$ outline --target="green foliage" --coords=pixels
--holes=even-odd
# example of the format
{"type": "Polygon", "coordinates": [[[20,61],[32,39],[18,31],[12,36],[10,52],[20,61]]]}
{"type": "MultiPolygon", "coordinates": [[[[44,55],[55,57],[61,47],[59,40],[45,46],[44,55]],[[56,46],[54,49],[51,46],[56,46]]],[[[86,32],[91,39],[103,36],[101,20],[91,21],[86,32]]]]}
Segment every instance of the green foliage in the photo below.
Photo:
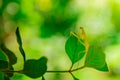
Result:
{"type": "Polygon", "coordinates": [[[23,71],[24,71],[24,74],[32,78],[37,78],[43,76],[47,69],[47,64],[46,66],[47,62],[47,59],[44,57],[41,58],[37,60],[27,60],[25,63],[23,71]]]}
{"type": "Polygon", "coordinates": [[[66,43],[65,48],[67,54],[72,62],[72,64],[76,63],[76,62],[82,58],[83,58],[83,57],[85,54],[85,46],[84,46],[82,42],[81,44],[81,42],[75,35],[71,34],[71,35],[68,39],[66,43]]]}
{"type": "Polygon", "coordinates": [[[44,76],[42,76],[42,80],[45,80],[44,76]]]}
{"type": "MultiPolygon", "coordinates": [[[[11,77],[15,74],[11,73],[6,73],[6,77],[10,78],[11,77]]],[[[11,65],[10,70],[14,71],[13,65],[12,67],[11,65]]]]}
{"type": "Polygon", "coordinates": [[[101,49],[94,46],[90,46],[89,51],[88,49],[88,53],[86,57],[85,64],[86,67],[91,67],[101,71],[108,71],[108,67],[107,67],[105,59],[105,55],[103,51],[102,53],[102,50],[99,50],[101,49]]]}
{"type": "Polygon", "coordinates": [[[22,43],[21,37],[20,34],[18,26],[16,30],[17,41],[19,45],[19,49],[23,57],[24,61],[26,60],[25,55],[24,48],[23,50],[22,43]]]}
{"type": "Polygon", "coordinates": [[[0,70],[0,80],[4,80],[4,75],[0,70]]]}
{"type": "Polygon", "coordinates": [[[74,80],[80,80],[78,78],[74,77],[74,80]]]}
{"type": "MultiPolygon", "coordinates": [[[[22,40],[20,35],[19,28],[18,29],[17,27],[16,32],[17,41],[19,45],[19,49],[24,59],[24,62],[23,69],[18,71],[15,71],[13,65],[17,62],[17,58],[13,52],[7,48],[4,44],[0,45],[1,50],[5,53],[8,58],[9,61],[1,60],[0,61],[1,65],[0,63],[0,80],[10,80],[10,79],[14,74],[16,72],[21,74],[25,74],[27,76],[31,78],[36,78],[40,77],[43,79],[41,80],[45,80],[44,75],[45,73],[50,72],[59,72],[64,73],[62,72],[67,72],[71,74],[74,80],[79,80],[79,79],[75,77],[72,73],[74,71],[76,71],[84,68],[85,67],[89,67],[94,68],[100,71],[107,71],[105,72],[109,71],[107,65],[106,61],[105,60],[105,55],[103,51],[99,48],[96,46],[91,46],[89,47],[88,41],[87,41],[85,33],[83,28],[80,28],[81,31],[82,29],[82,33],[80,34],[78,34],[71,32],[71,34],[67,41],[66,40],[65,48],[66,52],[72,63],[72,64],[69,70],[63,71],[47,71],[47,59],[46,57],[42,57],[37,60],[34,59],[26,60],[26,58],[24,50],[22,46],[22,40]],[[84,65],[78,68],[74,69],[72,69],[75,63],[82,59],[84,57],[85,57],[85,61],[84,65]]],[[[2,54],[3,56],[3,53],[2,54]]]]}
{"type": "Polygon", "coordinates": [[[54,5],[53,4],[54,8],[52,8],[52,10],[47,13],[47,14],[46,16],[46,12],[42,12],[40,11],[43,15],[44,19],[43,23],[40,28],[40,36],[44,38],[49,37],[56,34],[57,33],[59,33],[64,34],[66,30],[70,28],[71,26],[75,24],[75,23],[78,19],[78,15],[80,17],[79,11],[74,11],[73,7],[72,9],[70,5],[71,0],[56,0],[58,1],[54,0],[51,0],[51,1],[54,5]]]}
{"type": "MultiPolygon", "coordinates": [[[[43,57],[37,60],[27,60],[26,62],[25,58],[26,59],[24,50],[22,46],[22,40],[20,35],[19,28],[18,29],[17,27],[16,32],[17,41],[19,45],[19,49],[21,53],[22,57],[23,56],[25,64],[24,62],[24,69],[19,71],[14,71],[14,69],[12,65],[16,63],[17,62],[17,58],[14,53],[10,50],[3,44],[0,45],[1,50],[7,55],[9,62],[8,62],[4,60],[0,60],[1,65],[0,66],[0,70],[5,73],[4,74],[6,76],[1,75],[3,74],[1,73],[0,78],[0,80],[10,80],[10,77],[12,77],[14,72],[22,73],[32,78],[36,78],[41,77],[43,76],[47,69],[47,58],[43,57]]],[[[5,55],[0,56],[2,57],[5,55]]]]}
{"type": "Polygon", "coordinates": [[[74,76],[73,77],[74,80],[80,80],[74,76]]]}
{"type": "Polygon", "coordinates": [[[14,53],[10,50],[3,44],[1,46],[2,51],[6,54],[9,60],[9,66],[10,66],[16,63],[17,62],[17,58],[14,53]]]}
{"type": "Polygon", "coordinates": [[[10,80],[10,78],[6,76],[4,76],[4,80],[10,80]]]}
{"type": "Polygon", "coordinates": [[[7,60],[6,56],[2,50],[0,48],[0,60],[7,60]]]}
{"type": "Polygon", "coordinates": [[[26,60],[25,53],[25,52],[22,46],[19,46],[19,49],[23,57],[24,61],[26,60]]]}
{"type": "Polygon", "coordinates": [[[18,26],[16,30],[17,41],[20,47],[21,45],[22,47],[22,42],[19,30],[18,26]]]}
{"type": "Polygon", "coordinates": [[[3,70],[8,68],[8,62],[3,60],[0,60],[0,70],[3,70]]]}

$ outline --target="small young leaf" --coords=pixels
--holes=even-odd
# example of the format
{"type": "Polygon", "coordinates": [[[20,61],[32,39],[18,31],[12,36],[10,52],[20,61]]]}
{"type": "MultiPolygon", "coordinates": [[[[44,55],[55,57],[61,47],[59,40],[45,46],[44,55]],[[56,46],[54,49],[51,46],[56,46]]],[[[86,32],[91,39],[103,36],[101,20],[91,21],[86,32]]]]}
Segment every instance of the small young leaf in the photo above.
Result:
{"type": "Polygon", "coordinates": [[[24,73],[22,73],[32,78],[37,78],[43,76],[47,69],[47,58],[45,57],[43,57],[37,60],[31,59],[33,60],[27,60],[24,65],[24,70],[23,68],[24,73]]]}
{"type": "Polygon", "coordinates": [[[17,62],[17,58],[14,53],[10,50],[3,44],[2,43],[1,49],[7,56],[9,60],[9,65],[12,65],[16,63],[17,62]]]}
{"type": "Polygon", "coordinates": [[[42,80],[45,80],[44,76],[42,76],[42,80]]]}
{"type": "Polygon", "coordinates": [[[82,58],[83,58],[83,57],[85,54],[85,47],[78,38],[78,36],[77,38],[73,32],[66,42],[65,47],[66,52],[72,62],[72,64],[76,63],[76,62],[82,58]]]}
{"type": "Polygon", "coordinates": [[[105,56],[104,52],[97,48],[93,46],[91,46],[88,51],[88,53],[86,57],[85,64],[86,67],[91,67],[101,71],[108,71],[108,68],[105,60],[105,56]]]}
{"type": "Polygon", "coordinates": [[[0,70],[0,80],[4,80],[4,75],[0,70]]]}
{"type": "Polygon", "coordinates": [[[0,70],[3,70],[8,68],[8,62],[3,60],[0,60],[0,70]]]}
{"type": "Polygon", "coordinates": [[[88,52],[89,44],[87,39],[86,34],[83,27],[80,27],[80,29],[78,32],[78,34],[80,37],[79,36],[80,40],[84,43],[86,50],[86,54],[88,52]],[[80,30],[81,30],[82,33],[80,35],[80,30]]]}
{"type": "Polygon", "coordinates": [[[23,58],[25,62],[26,58],[24,50],[22,46],[22,40],[20,34],[19,28],[17,26],[16,33],[17,41],[19,45],[19,49],[23,57],[23,58]]]}

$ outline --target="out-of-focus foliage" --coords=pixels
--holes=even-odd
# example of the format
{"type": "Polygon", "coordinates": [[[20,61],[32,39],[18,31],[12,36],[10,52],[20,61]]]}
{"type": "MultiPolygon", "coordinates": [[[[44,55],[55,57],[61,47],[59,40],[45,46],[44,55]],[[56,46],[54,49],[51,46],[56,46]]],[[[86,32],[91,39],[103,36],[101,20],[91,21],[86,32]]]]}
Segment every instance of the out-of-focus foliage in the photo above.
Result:
{"type": "Polygon", "coordinates": [[[112,1],[111,4],[112,9],[111,7],[112,13],[112,21],[115,26],[115,30],[118,32],[120,32],[120,26],[119,28],[120,24],[119,22],[120,18],[120,14],[119,16],[120,12],[120,4],[117,2],[112,1]]]}
{"type": "Polygon", "coordinates": [[[2,72],[0,72],[0,79],[3,80],[4,80],[4,76],[2,72]]]}
{"type": "Polygon", "coordinates": [[[0,65],[0,70],[3,70],[8,68],[8,62],[6,61],[0,60],[1,66],[0,65]]]}
{"type": "Polygon", "coordinates": [[[1,15],[0,20],[2,24],[0,25],[5,27],[10,26],[16,26],[19,21],[23,21],[23,23],[28,24],[33,24],[38,26],[40,31],[39,32],[40,36],[43,37],[49,37],[59,32],[63,34],[64,34],[66,30],[75,24],[79,17],[80,11],[79,10],[75,10],[73,6],[72,0],[57,0],[59,1],[53,0],[32,0],[28,1],[20,0],[1,0],[0,14],[1,15]],[[3,20],[6,19],[5,21],[3,20]]]}
{"type": "Polygon", "coordinates": [[[2,50],[0,50],[0,60],[6,60],[6,57],[2,50]]]}
{"type": "MultiPolygon", "coordinates": [[[[65,62],[69,61],[66,57],[65,56],[64,58],[62,53],[65,53],[63,46],[66,39],[63,35],[62,37],[61,34],[66,36],[67,34],[68,36],[69,31],[79,27],[82,26],[84,27],[89,41],[89,43],[94,44],[101,46],[106,54],[107,60],[109,66],[108,66],[111,70],[110,76],[107,76],[110,74],[107,74],[100,76],[98,75],[99,73],[92,70],[90,71],[86,69],[77,74],[81,80],[87,79],[92,80],[101,80],[101,77],[105,80],[118,80],[120,79],[119,74],[120,76],[120,66],[119,62],[120,58],[120,49],[119,51],[120,43],[120,22],[119,24],[120,18],[120,0],[28,0],[0,0],[0,44],[4,42],[6,43],[8,48],[12,49],[19,58],[18,61],[22,60],[20,55],[18,54],[19,52],[16,48],[17,45],[14,40],[16,40],[14,36],[14,32],[17,26],[19,26],[22,32],[25,50],[27,54],[28,58],[38,58],[39,55],[44,55],[48,56],[50,60],[49,65],[54,65],[54,67],[49,68],[52,69],[66,69],[67,65],[71,65],[70,64],[65,62]],[[53,61],[53,56],[57,60],[53,61]],[[64,63],[61,66],[60,63],[64,63]],[[89,77],[84,77],[87,76],[89,77]]],[[[65,77],[61,78],[61,75],[55,74],[57,75],[52,76],[47,75],[49,80],[54,80],[59,78],[60,79],[68,79],[70,80],[72,78],[65,77]]],[[[16,74],[13,78],[13,80],[31,80],[31,79],[22,75],[20,75],[20,76],[16,74]]],[[[23,63],[19,62],[19,64],[14,65],[16,69],[19,69],[23,63]]],[[[1,53],[3,53],[0,49],[0,56],[0,60],[6,59],[5,58],[1,53]]]]}
{"type": "Polygon", "coordinates": [[[0,34],[1,32],[0,37],[0,41],[1,43],[3,39],[4,41],[4,39],[8,34],[9,36],[9,34],[12,30],[17,24],[20,20],[24,18],[24,14],[22,12],[21,7],[20,9],[21,4],[21,0],[0,0],[0,34]]]}
{"type": "MultiPolygon", "coordinates": [[[[40,29],[41,31],[41,36],[44,37],[48,37],[59,32],[63,34],[64,34],[66,30],[72,26],[74,26],[75,23],[78,19],[78,13],[81,11],[74,11],[73,7],[71,6],[75,6],[71,4],[71,1],[73,0],[57,0],[59,1],[53,0],[46,0],[49,1],[50,1],[51,5],[51,10],[44,12],[46,11],[40,11],[41,14],[43,14],[44,20],[43,24],[40,29]]],[[[42,0],[40,0],[45,2],[47,1],[42,0]]],[[[43,6],[39,7],[42,9],[43,6]]],[[[41,2],[40,6],[42,4],[41,2]]]]}

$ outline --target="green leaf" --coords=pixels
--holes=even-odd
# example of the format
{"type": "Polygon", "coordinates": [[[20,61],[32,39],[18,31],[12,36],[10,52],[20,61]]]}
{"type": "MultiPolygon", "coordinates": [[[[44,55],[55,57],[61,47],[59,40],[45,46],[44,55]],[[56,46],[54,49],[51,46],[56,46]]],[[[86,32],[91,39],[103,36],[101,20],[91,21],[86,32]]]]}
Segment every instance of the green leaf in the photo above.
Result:
{"type": "Polygon", "coordinates": [[[37,78],[43,76],[47,69],[47,58],[45,57],[43,57],[37,60],[31,59],[33,60],[28,60],[25,62],[23,72],[24,70],[24,74],[32,78],[37,78]]]}
{"type": "Polygon", "coordinates": [[[101,49],[94,46],[90,46],[89,51],[88,49],[88,53],[86,57],[85,64],[86,67],[91,67],[101,71],[108,71],[108,69],[105,59],[105,55],[103,51],[101,50],[99,50],[101,49]]]}
{"type": "Polygon", "coordinates": [[[0,70],[0,80],[4,80],[4,75],[0,70]]]}
{"type": "Polygon", "coordinates": [[[25,52],[23,48],[21,47],[23,46],[19,46],[19,49],[23,57],[25,63],[26,57],[25,56],[25,52]]]}
{"type": "Polygon", "coordinates": [[[16,33],[17,41],[19,45],[19,49],[21,53],[21,55],[23,56],[24,62],[26,59],[25,52],[22,46],[22,40],[20,34],[19,28],[17,26],[16,33]]]}
{"type": "Polygon", "coordinates": [[[17,58],[14,53],[10,50],[3,44],[2,44],[1,48],[4,53],[6,54],[9,60],[9,65],[12,65],[16,63],[17,62],[17,58]]]}
{"type": "Polygon", "coordinates": [[[3,51],[0,49],[0,60],[7,60],[7,58],[3,51]]]}
{"type": "Polygon", "coordinates": [[[3,60],[0,60],[0,70],[3,70],[8,68],[8,62],[3,60]]]}
{"type": "Polygon", "coordinates": [[[75,35],[71,34],[71,35],[66,42],[65,47],[66,52],[72,62],[72,64],[76,63],[78,61],[83,58],[83,57],[85,54],[85,47],[82,43],[75,35]]]}
{"type": "Polygon", "coordinates": [[[22,47],[22,40],[20,34],[18,26],[16,30],[17,41],[20,47],[21,45],[22,47]]]}
{"type": "Polygon", "coordinates": [[[97,69],[97,70],[104,71],[109,71],[108,68],[107,64],[105,63],[106,64],[102,67],[97,69]]]}
{"type": "Polygon", "coordinates": [[[45,80],[44,76],[42,76],[42,80],[45,80]]]}

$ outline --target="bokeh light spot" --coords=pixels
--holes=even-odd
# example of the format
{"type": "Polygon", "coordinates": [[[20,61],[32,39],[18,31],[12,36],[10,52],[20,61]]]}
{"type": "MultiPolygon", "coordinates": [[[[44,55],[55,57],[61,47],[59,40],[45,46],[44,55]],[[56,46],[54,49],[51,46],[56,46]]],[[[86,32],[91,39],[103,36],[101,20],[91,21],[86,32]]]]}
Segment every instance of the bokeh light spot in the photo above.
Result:
{"type": "Polygon", "coordinates": [[[52,8],[52,1],[50,0],[39,0],[37,1],[39,6],[40,11],[45,11],[43,12],[50,11],[52,8]]]}
{"type": "Polygon", "coordinates": [[[12,15],[14,15],[18,12],[19,8],[19,5],[17,3],[13,2],[12,2],[8,4],[7,8],[7,12],[12,15]]]}

